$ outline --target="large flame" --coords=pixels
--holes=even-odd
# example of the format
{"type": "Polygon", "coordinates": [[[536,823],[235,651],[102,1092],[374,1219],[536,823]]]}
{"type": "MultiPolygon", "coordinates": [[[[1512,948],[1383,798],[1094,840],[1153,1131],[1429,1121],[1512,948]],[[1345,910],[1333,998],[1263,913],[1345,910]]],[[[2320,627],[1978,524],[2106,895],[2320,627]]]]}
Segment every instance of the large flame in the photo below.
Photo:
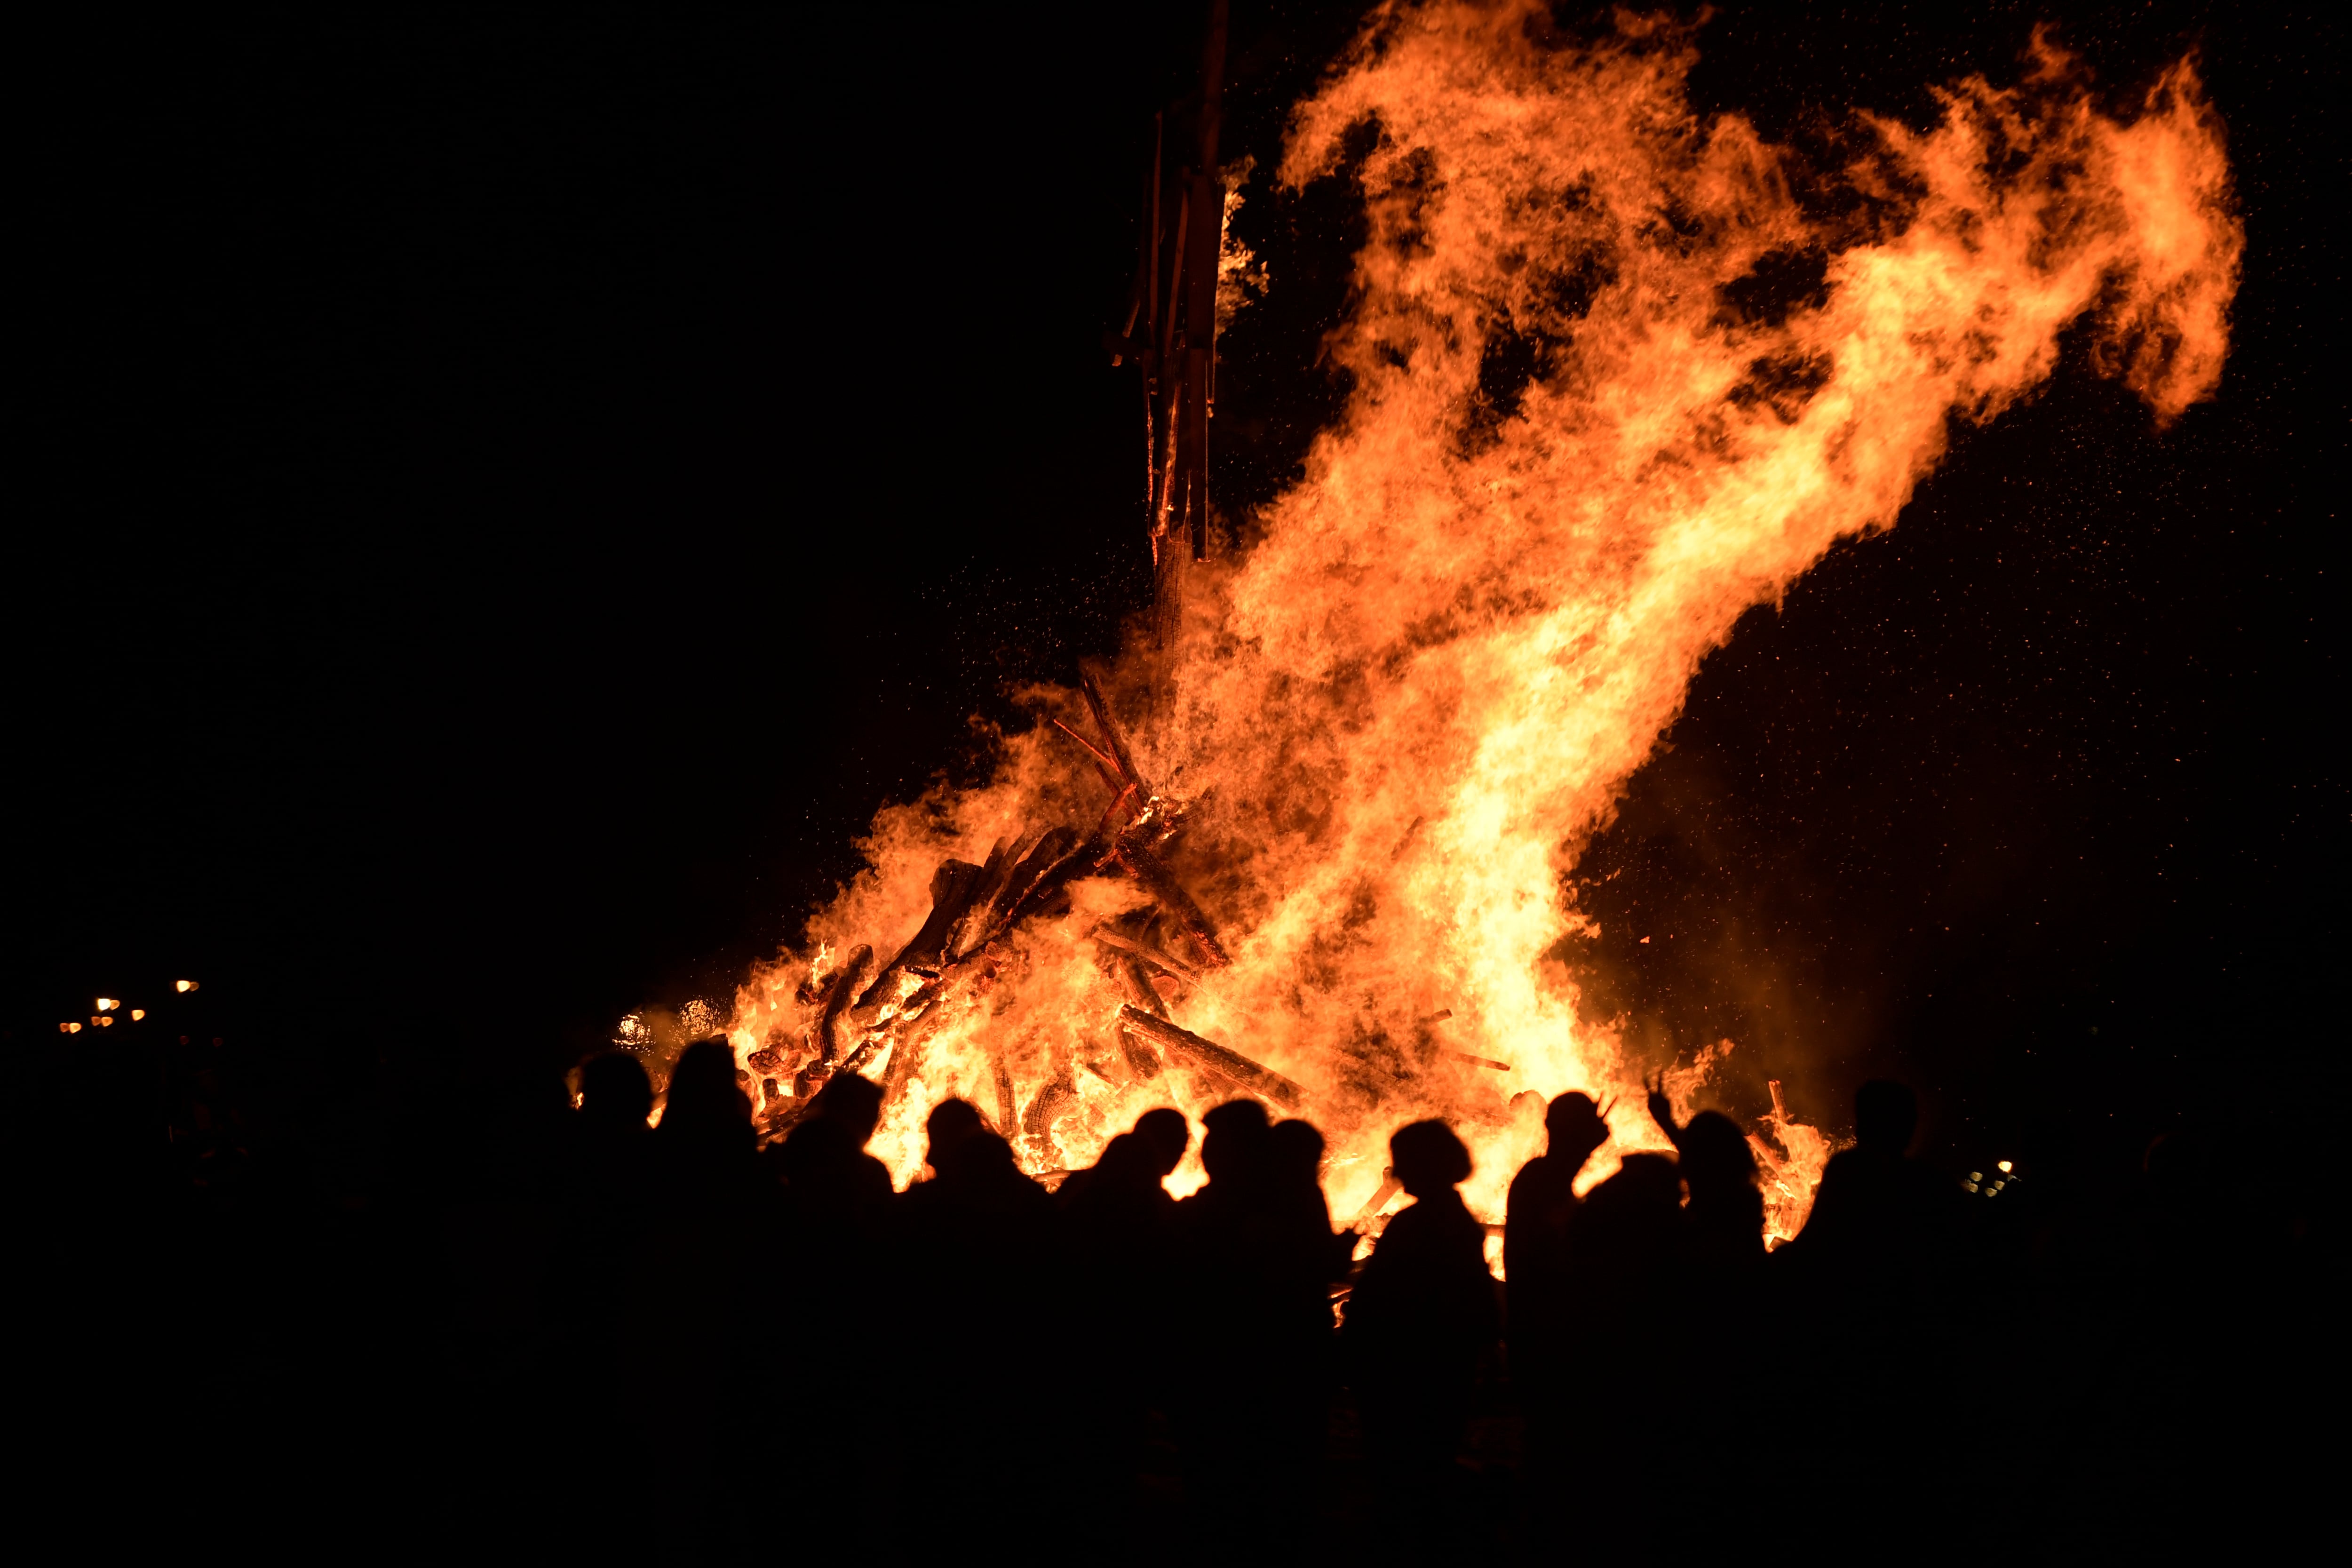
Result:
{"type": "MultiPolygon", "coordinates": [[[[1538,3],[1384,9],[1293,122],[1280,180],[1358,179],[1370,214],[1356,310],[1328,343],[1354,383],[1343,416],[1314,445],[1305,479],[1249,523],[1245,553],[1192,572],[1173,649],[1133,656],[1106,680],[1145,778],[1189,811],[1169,861],[1222,931],[1234,961],[1175,989],[1174,1020],[1297,1079],[1333,1147],[1327,1189],[1343,1216],[1378,1186],[1388,1133],[1421,1115],[1451,1119],[1478,1156],[1470,1203],[1498,1217],[1504,1184],[1542,1136],[1519,1091],[1615,1093],[1619,1148],[1659,1144],[1612,1030],[1579,1016],[1577,987],[1555,954],[1577,923],[1563,874],[1677,710],[1698,660],[1843,537],[1890,526],[1959,420],[1985,421],[2050,376],[2066,328],[2087,319],[2094,354],[2168,422],[2217,384],[2243,237],[2230,213],[2222,133],[2188,61],[2163,74],[2127,120],[2103,113],[2067,58],[2037,37],[2022,85],[1954,84],[1931,132],[1860,117],[1846,168],[1810,169],[1738,115],[1702,121],[1685,101],[1692,35],[1673,24],[1628,20],[1599,44],[1552,38],[1538,3]]],[[[1116,1032],[1121,994],[1089,933],[1152,900],[1136,881],[1108,875],[1074,883],[1069,909],[1015,932],[897,1068],[877,1150],[904,1181],[920,1168],[922,1116],[948,1093],[1011,1117],[1031,1169],[1081,1165],[1145,1108],[1172,1100],[1195,1114],[1231,1090],[1180,1069],[1140,1080],[1116,1032]]],[[[809,978],[862,942],[887,952],[924,922],[934,867],[1041,826],[1097,821],[1105,787],[1076,745],[1045,725],[1004,741],[994,783],[882,811],[866,847],[872,866],[810,923],[809,947],[758,972],[737,995],[730,1033],[770,1073],[807,1053],[809,978]]],[[[1778,1110],[1758,1136],[1776,1236],[1800,1226],[1828,1144],[1778,1110]]],[[[1685,1105],[1709,1058],[1673,1083],[1685,1105]]]]}

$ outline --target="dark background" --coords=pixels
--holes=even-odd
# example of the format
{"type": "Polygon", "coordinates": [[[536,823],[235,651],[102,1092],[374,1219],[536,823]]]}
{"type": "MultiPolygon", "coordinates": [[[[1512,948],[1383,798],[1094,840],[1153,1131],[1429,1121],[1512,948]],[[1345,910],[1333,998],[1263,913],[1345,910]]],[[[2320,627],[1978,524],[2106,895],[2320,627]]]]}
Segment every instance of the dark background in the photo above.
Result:
{"type": "MultiPolygon", "coordinates": [[[[139,1003],[201,976],[201,1026],[270,1041],[271,1071],[334,1077],[359,1040],[427,1040],[447,1063],[569,1060],[633,1005],[726,990],[856,863],[849,844],[877,806],[971,760],[970,716],[1010,717],[1009,683],[1070,677],[1150,593],[1134,486],[1135,389],[1098,350],[1124,300],[1149,113],[1190,83],[1193,7],[902,9],[845,20],[598,8],[541,16],[278,15],[194,23],[86,20],[18,49],[19,477],[6,550],[9,823],[0,1013],[20,1058],[101,1047],[55,1031],[100,991],[139,1003]]],[[[1752,1113],[1779,1077],[1799,1112],[1842,1128],[1851,1084],[1875,1070],[1920,1082],[1948,1154],[1986,1158],[2041,1115],[2115,1121],[2119,1139],[2301,1090],[2333,1055],[2341,776],[2332,475],[2341,472],[2339,27],[2310,15],[2231,6],[1729,6],[1702,30],[1697,100],[1799,137],[1851,105],[1925,120],[1927,84],[1975,68],[2009,81],[2035,18],[2049,16],[2121,99],[2191,46],[2229,128],[2250,247],[2223,393],[2168,434],[2076,357],[2038,400],[1958,442],[1892,535],[1844,546],[1706,663],[1684,718],[1585,862],[1582,897],[1606,934],[1574,955],[1597,1002],[1659,1052],[1738,1038],[1726,1095],[1752,1113]]],[[[1275,283],[1225,343],[1217,493],[1236,510],[1274,492],[1342,391],[1316,364],[1317,338],[1344,306],[1353,210],[1336,184],[1282,199],[1258,182],[1240,220],[1275,283]]],[[[1350,31],[1353,8],[1236,3],[1226,152],[1276,163],[1284,112],[1350,31]]]]}

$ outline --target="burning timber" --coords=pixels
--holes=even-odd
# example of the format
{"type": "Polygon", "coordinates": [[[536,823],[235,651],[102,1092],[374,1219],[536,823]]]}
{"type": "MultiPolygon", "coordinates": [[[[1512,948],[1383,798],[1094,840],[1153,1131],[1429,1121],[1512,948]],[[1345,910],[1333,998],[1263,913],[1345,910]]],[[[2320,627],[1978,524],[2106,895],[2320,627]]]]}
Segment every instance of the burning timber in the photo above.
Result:
{"type": "Polygon", "coordinates": [[[1123,1030],[1148,1039],[1232,1085],[1240,1091],[1295,1110],[1303,1104],[1307,1096],[1300,1085],[1234,1051],[1128,1004],[1120,1009],[1119,1022],[1123,1030]]]}
{"type": "MultiPolygon", "coordinates": [[[[1033,920],[1066,912],[1071,883],[1088,877],[1129,879],[1152,900],[1143,925],[1125,930],[1106,921],[1089,933],[1124,1001],[1118,1016],[1119,1067],[1136,1081],[1155,1079],[1170,1058],[1233,1088],[1291,1109],[1305,1103],[1305,1089],[1286,1076],[1176,1024],[1160,985],[1186,988],[1232,961],[1213,921],[1160,853],[1181,826],[1181,806],[1153,791],[1138,768],[1124,731],[1090,672],[1080,687],[1096,733],[1091,738],[1058,719],[1052,721],[1092,761],[1112,797],[1090,835],[1064,825],[997,843],[982,865],[950,858],[934,869],[925,922],[888,962],[876,965],[873,946],[859,944],[837,966],[811,979],[799,992],[809,1016],[798,1044],[775,1037],[747,1059],[747,1075],[758,1074],[768,1134],[779,1137],[797,1123],[834,1073],[881,1068],[887,1104],[915,1077],[929,1040],[956,1011],[987,993],[1015,934],[1033,920]],[[1194,960],[1178,958],[1148,937],[1162,921],[1192,945],[1194,960]]],[[[998,1126],[1043,1147],[1054,1118],[1076,1092],[1065,1065],[1023,1110],[1004,1057],[992,1052],[998,1126]]]]}

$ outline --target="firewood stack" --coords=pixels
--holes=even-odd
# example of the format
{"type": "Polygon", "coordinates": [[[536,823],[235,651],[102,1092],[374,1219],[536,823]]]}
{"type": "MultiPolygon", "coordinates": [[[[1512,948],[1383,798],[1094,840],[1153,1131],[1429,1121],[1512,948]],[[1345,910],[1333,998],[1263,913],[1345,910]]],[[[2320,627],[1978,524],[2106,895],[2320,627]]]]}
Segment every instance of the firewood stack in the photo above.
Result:
{"type": "MultiPolygon", "coordinates": [[[[1162,852],[1182,826],[1183,804],[1152,791],[1137,768],[1127,738],[1090,672],[1080,684],[1096,735],[1054,721],[1093,761],[1112,797],[1091,834],[1061,825],[996,844],[984,865],[949,858],[931,879],[931,910],[920,929],[887,963],[876,966],[874,948],[860,944],[797,994],[807,1014],[798,1043],[781,1030],[747,1064],[762,1086],[763,1121],[771,1137],[782,1136],[805,1114],[830,1076],[880,1063],[887,1104],[908,1080],[938,1027],[958,1011],[951,1004],[985,993],[1009,952],[1007,943],[1031,919],[1067,913],[1069,884],[1085,877],[1125,878],[1150,895],[1152,903],[1092,931],[1101,969],[1120,990],[1119,1049],[1125,1071],[1137,1080],[1155,1078],[1171,1062],[1285,1111],[1299,1109],[1307,1098],[1300,1085],[1241,1054],[1183,1027],[1171,1017],[1170,1001],[1232,961],[1212,921],[1168,867],[1162,852]]],[[[1022,1106],[1007,1063],[1000,1053],[993,1060],[997,1130],[1045,1156],[1054,1119],[1077,1093],[1071,1068],[1066,1063],[1022,1106]]]]}

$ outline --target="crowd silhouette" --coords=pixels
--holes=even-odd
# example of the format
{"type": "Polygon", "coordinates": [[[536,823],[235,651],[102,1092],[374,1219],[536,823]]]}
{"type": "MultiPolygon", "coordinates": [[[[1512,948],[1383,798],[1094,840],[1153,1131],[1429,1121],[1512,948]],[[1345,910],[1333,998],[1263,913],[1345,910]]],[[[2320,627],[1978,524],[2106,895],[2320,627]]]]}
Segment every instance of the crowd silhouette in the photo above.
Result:
{"type": "MultiPolygon", "coordinates": [[[[2294,1464],[2215,1452],[2212,1426],[2269,1418],[2315,1265],[2304,1207],[2250,1208],[2206,1143],[2159,1140],[2129,1194],[2094,1194],[2058,1129],[2027,1141],[2034,1177],[1995,1205],[1910,1155],[1919,1106],[1902,1084],[1866,1083],[1801,1236],[1768,1253],[1758,1166],[1737,1123],[1712,1110],[1681,1121],[1654,1087],[1646,1106],[1674,1152],[1625,1152],[1595,1182],[1610,1109],[1572,1092],[1544,1108],[1548,1146],[1510,1181],[1499,1281],[1486,1266],[1489,1229],[1461,1199],[1473,1157],[1445,1123],[1415,1121],[1389,1138],[1390,1173],[1410,1203],[1381,1223],[1338,1226],[1325,1205],[1319,1131],[1241,1098],[1202,1117],[1204,1185],[1179,1202],[1164,1186],[1191,1143],[1184,1116],[1154,1109],[1049,1191],[978,1108],[950,1098],[929,1110],[923,1173],[902,1192],[870,1152],[883,1090],[852,1073],[835,1073],[787,1135],[763,1148],[727,1045],[693,1044],[670,1067],[663,1109],[638,1058],[614,1052],[580,1068],[577,1101],[527,1078],[477,1085],[452,1107],[450,1138],[412,1141],[380,1184],[394,1197],[335,1243],[272,1266],[273,1236],[212,1194],[171,1262],[219,1302],[196,1333],[262,1347],[209,1387],[229,1436],[187,1464],[201,1496],[286,1510],[297,1497],[431,1536],[494,1515],[510,1545],[686,1562],[840,1554],[929,1564],[998,1547],[1043,1562],[1441,1563],[1694,1555],[1835,1533],[1890,1552],[1927,1543],[2097,1555],[2151,1542],[2262,1479],[2288,1488],[2294,1464]],[[342,1279],[350,1311],[271,1310],[314,1276],[342,1279]]],[[[243,1152],[224,1127],[201,1156],[226,1192],[243,1152]]],[[[87,1309],[122,1310],[120,1276],[87,1309]]]]}

